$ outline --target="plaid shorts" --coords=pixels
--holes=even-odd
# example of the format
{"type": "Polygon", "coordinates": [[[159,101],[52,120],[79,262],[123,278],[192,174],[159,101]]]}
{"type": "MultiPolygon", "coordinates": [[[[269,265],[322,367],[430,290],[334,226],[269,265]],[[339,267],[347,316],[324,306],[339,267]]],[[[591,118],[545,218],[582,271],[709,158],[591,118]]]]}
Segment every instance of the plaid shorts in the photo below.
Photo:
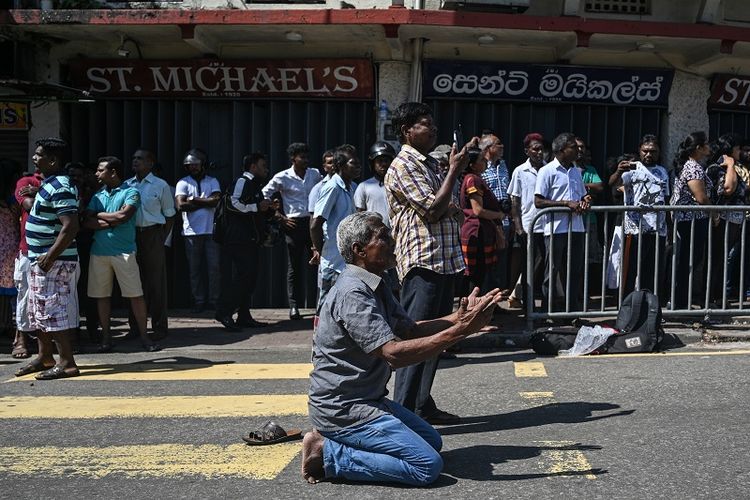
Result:
{"type": "Polygon", "coordinates": [[[77,283],[79,275],[79,269],[78,262],[62,261],[55,261],[48,272],[44,273],[35,262],[31,263],[29,270],[29,291],[27,307],[27,313],[31,329],[46,332],[62,331],[79,327],[79,314],[77,290],[77,283]]]}

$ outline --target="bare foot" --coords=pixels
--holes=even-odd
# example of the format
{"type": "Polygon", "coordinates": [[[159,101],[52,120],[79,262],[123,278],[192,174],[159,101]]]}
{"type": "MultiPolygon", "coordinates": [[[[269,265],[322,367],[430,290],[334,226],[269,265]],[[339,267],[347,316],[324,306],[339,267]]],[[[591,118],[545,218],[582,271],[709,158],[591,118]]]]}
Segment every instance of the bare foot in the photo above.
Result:
{"type": "Polygon", "coordinates": [[[311,484],[315,484],[324,478],[325,474],[323,466],[323,459],[322,457],[324,438],[317,430],[314,429],[305,434],[303,441],[302,474],[304,479],[311,484]]]}

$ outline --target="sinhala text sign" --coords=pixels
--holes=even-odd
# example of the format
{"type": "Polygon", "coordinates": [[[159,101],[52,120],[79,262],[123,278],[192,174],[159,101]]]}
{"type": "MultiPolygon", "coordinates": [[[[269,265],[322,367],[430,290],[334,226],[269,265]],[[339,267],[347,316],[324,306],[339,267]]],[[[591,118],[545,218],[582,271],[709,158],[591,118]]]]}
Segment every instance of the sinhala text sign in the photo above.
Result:
{"type": "Polygon", "coordinates": [[[673,76],[673,71],[631,68],[608,68],[553,65],[508,64],[498,63],[429,61],[424,64],[423,96],[427,98],[439,98],[443,97],[458,98],[512,100],[531,102],[579,102],[584,103],[666,107],[673,76]]]}
{"type": "Polygon", "coordinates": [[[193,60],[93,60],[83,59],[74,61],[70,65],[71,83],[78,88],[90,91],[93,95],[116,97],[134,97],[178,98],[185,97],[222,98],[275,97],[350,98],[363,99],[373,97],[373,70],[369,60],[359,59],[248,60],[244,61],[203,59],[193,60]]]}

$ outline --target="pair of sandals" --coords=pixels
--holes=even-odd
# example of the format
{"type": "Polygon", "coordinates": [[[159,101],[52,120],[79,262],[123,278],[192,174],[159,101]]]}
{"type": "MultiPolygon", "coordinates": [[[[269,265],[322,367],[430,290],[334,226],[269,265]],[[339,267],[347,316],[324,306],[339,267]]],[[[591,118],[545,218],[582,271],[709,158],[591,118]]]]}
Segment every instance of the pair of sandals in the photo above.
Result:
{"type": "Polygon", "coordinates": [[[31,363],[26,365],[15,372],[15,376],[20,377],[34,373],[38,374],[34,377],[38,380],[51,380],[74,377],[80,375],[80,372],[77,367],[71,371],[67,371],[62,366],[56,365],[49,367],[42,365],[31,363]]]}

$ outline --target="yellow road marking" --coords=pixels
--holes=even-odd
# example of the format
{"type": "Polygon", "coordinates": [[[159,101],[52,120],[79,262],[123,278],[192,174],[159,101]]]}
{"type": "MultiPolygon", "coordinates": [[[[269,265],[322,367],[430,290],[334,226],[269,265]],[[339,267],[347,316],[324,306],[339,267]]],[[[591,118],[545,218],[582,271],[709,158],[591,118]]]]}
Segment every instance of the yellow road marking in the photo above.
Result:
{"type": "MultiPolygon", "coordinates": [[[[156,381],[185,380],[239,380],[254,379],[258,380],[275,379],[308,379],[313,366],[308,363],[281,364],[193,364],[147,363],[116,365],[80,365],[81,376],[63,380],[80,381],[100,380],[117,381],[156,381]]],[[[31,374],[23,377],[15,377],[5,382],[32,380],[35,374],[31,374]]]]}
{"type": "Polygon", "coordinates": [[[553,392],[518,392],[521,398],[534,404],[539,405],[554,403],[556,402],[554,396],[553,392]]]}
{"type": "Polygon", "coordinates": [[[586,478],[592,480],[596,480],[596,475],[592,473],[592,467],[582,452],[576,448],[577,444],[572,441],[540,441],[535,443],[537,443],[548,449],[542,450],[540,463],[548,472],[557,476],[575,476],[582,475],[586,478]]]}
{"type": "Polygon", "coordinates": [[[263,447],[252,447],[242,444],[225,446],[215,445],[188,445],[172,444],[96,447],[0,447],[0,474],[70,477],[84,477],[101,478],[112,475],[120,475],[128,477],[146,477],[201,476],[206,478],[231,477],[272,480],[297,456],[301,449],[299,442],[263,447]]]}
{"type": "Polygon", "coordinates": [[[194,417],[199,418],[303,415],[307,414],[307,395],[228,395],[220,396],[107,397],[42,396],[38,397],[0,397],[0,419],[19,418],[89,419],[115,417],[126,418],[139,418],[194,417]]]}
{"type": "Polygon", "coordinates": [[[514,362],[515,376],[520,378],[521,377],[548,377],[543,363],[539,362],[523,361],[525,362],[514,362]]]}

